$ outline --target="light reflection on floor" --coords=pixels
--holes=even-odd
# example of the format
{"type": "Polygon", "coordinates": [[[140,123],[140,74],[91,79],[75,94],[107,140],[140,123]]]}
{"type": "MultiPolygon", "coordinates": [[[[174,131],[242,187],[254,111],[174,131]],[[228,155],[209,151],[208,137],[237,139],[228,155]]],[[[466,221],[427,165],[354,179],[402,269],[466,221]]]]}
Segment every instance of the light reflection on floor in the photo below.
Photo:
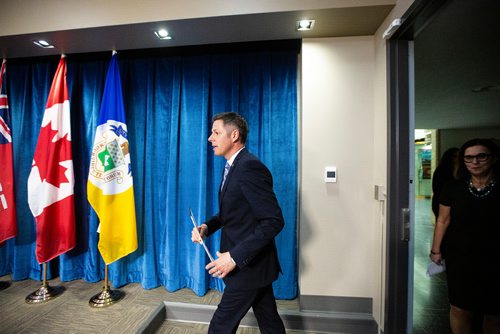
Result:
{"type": "Polygon", "coordinates": [[[431,200],[428,198],[417,198],[415,201],[415,228],[414,273],[413,308],[413,334],[446,334],[451,333],[449,326],[449,306],[448,302],[446,278],[445,272],[431,277],[426,276],[426,270],[429,259],[428,255],[431,247],[432,239],[434,228],[434,217],[431,208],[431,200]]]}

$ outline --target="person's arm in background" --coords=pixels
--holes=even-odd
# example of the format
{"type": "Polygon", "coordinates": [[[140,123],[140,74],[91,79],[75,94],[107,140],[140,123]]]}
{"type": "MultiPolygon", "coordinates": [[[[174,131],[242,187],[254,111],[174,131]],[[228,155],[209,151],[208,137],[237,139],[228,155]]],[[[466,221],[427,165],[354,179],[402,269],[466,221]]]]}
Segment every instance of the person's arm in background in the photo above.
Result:
{"type": "Polygon", "coordinates": [[[435,226],[433,239],[432,246],[430,252],[430,257],[433,262],[440,264],[443,258],[441,252],[441,245],[443,238],[450,223],[451,217],[450,213],[451,211],[451,207],[440,204],[439,209],[439,214],[435,226]]]}

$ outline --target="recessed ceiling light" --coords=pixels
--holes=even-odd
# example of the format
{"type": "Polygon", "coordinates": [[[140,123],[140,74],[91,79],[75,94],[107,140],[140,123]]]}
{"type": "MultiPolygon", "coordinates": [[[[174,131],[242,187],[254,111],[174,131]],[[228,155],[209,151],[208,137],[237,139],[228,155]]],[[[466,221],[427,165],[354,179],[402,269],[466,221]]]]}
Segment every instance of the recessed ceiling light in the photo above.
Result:
{"type": "Polygon", "coordinates": [[[46,41],[44,40],[37,40],[32,42],[34,43],[34,44],[42,48],[53,48],[55,47],[46,41]]]}
{"type": "Polygon", "coordinates": [[[296,30],[299,31],[303,31],[312,30],[314,26],[315,22],[315,20],[309,19],[305,19],[297,21],[296,22],[296,30]]]}
{"type": "Polygon", "coordinates": [[[160,39],[163,40],[167,40],[172,39],[172,38],[169,33],[166,29],[162,29],[155,31],[155,35],[160,39]]]}

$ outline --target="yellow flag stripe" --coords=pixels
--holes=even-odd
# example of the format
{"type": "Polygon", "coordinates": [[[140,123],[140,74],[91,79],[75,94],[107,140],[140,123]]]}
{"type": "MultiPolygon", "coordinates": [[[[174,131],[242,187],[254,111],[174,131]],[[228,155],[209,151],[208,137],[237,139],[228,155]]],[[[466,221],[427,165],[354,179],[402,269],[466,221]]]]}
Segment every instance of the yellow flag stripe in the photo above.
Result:
{"type": "Polygon", "coordinates": [[[100,234],[98,246],[100,252],[106,264],[109,264],[133,252],[137,249],[137,236],[135,216],[135,208],[133,186],[124,192],[118,194],[108,195],[104,195],[101,189],[97,187],[90,182],[87,182],[87,193],[89,202],[96,212],[100,221],[100,234]]]}

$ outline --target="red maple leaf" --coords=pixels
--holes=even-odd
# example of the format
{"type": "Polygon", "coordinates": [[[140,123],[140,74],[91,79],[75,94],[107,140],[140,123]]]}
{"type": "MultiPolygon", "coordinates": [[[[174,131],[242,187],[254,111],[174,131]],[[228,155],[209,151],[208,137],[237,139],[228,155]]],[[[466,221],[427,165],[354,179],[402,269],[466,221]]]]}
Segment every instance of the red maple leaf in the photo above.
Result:
{"type": "Polygon", "coordinates": [[[37,166],[40,174],[41,180],[49,183],[59,188],[61,183],[67,183],[69,181],[64,174],[66,172],[67,168],[59,164],[60,162],[72,159],[71,141],[68,140],[66,135],[54,142],[51,140],[58,134],[57,130],[51,130],[51,125],[50,123],[46,126],[41,128],[34,156],[34,165],[37,166]]]}

